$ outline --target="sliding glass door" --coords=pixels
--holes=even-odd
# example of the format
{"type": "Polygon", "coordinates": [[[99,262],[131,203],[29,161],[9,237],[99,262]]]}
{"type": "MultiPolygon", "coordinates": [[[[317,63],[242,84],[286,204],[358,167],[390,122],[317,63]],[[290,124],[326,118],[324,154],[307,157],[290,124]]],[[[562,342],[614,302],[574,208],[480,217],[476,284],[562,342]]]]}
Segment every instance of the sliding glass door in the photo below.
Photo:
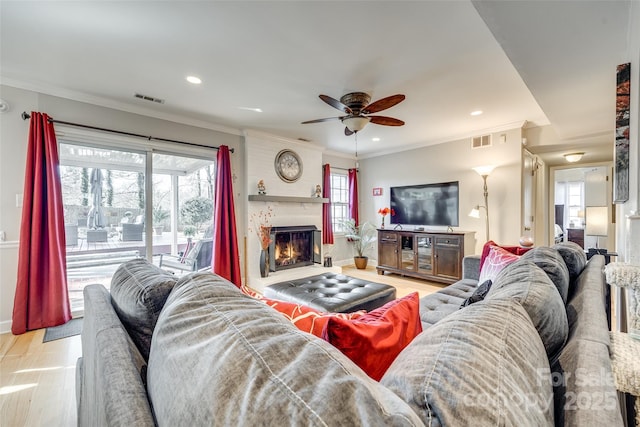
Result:
{"type": "Polygon", "coordinates": [[[61,142],[60,147],[60,170],[62,183],[67,249],[67,267],[69,294],[74,315],[79,315],[83,310],[83,289],[87,284],[100,283],[109,288],[112,275],[121,263],[137,257],[145,257],[165,269],[180,275],[210,265],[210,251],[206,261],[212,229],[214,163],[212,159],[188,157],[171,153],[159,153],[61,142]],[[196,255],[196,247],[200,257],[197,263],[190,262],[196,255]],[[152,170],[151,178],[147,176],[147,170],[152,170]]]}

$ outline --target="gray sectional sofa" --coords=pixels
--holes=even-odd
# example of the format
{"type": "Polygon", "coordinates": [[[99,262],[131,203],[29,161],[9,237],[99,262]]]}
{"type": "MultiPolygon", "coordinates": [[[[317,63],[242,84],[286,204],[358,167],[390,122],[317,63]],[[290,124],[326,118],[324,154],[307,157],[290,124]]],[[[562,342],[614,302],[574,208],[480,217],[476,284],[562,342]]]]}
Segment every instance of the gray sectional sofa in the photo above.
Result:
{"type": "Polygon", "coordinates": [[[78,426],[198,426],[202,425],[247,426],[319,425],[329,426],[518,425],[617,426],[623,424],[612,379],[603,291],[603,256],[595,256],[588,262],[570,247],[538,248],[501,271],[483,300],[461,308],[462,303],[478,290],[479,256],[464,259],[464,279],[422,299],[420,309],[424,330],[398,356],[380,382],[376,382],[329,343],[299,330],[271,307],[244,294],[226,280],[209,273],[196,273],[177,279],[139,258],[121,265],[108,292],[101,284],[85,287],[85,318],[82,336],[83,354],[77,365],[78,426]]]}

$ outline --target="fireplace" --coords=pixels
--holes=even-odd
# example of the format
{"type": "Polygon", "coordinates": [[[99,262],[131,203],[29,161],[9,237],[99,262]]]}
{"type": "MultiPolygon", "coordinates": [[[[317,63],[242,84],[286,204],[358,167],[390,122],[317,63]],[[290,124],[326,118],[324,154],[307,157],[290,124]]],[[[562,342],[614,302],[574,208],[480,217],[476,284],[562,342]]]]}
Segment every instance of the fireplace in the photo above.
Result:
{"type": "Polygon", "coordinates": [[[294,268],[312,265],[315,263],[321,263],[321,232],[314,225],[308,226],[271,227],[271,243],[269,247],[269,259],[270,271],[277,271],[294,268]]]}

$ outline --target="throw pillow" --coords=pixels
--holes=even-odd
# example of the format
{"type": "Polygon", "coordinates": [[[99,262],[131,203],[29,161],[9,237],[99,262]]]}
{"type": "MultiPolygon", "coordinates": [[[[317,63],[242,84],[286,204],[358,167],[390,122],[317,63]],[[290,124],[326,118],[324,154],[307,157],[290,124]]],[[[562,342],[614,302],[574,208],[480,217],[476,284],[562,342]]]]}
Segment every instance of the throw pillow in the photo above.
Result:
{"type": "Polygon", "coordinates": [[[318,337],[322,337],[322,333],[330,317],[337,317],[348,320],[357,318],[366,313],[364,310],[348,313],[328,313],[322,312],[302,304],[266,298],[260,294],[244,285],[240,287],[241,292],[245,294],[261,301],[282,314],[299,329],[305,332],[310,333],[318,337]]]}
{"type": "Polygon", "coordinates": [[[569,271],[562,256],[555,249],[548,247],[537,247],[522,256],[522,259],[531,261],[543,270],[547,274],[558,290],[565,305],[567,300],[569,287],[569,271]]]}
{"type": "Polygon", "coordinates": [[[299,329],[305,332],[310,333],[318,337],[322,337],[323,331],[330,319],[335,318],[341,319],[347,321],[357,319],[366,313],[364,310],[350,313],[329,313],[321,312],[310,307],[301,304],[270,299],[263,297],[257,298],[281,313],[299,329]]]}
{"type": "Polygon", "coordinates": [[[113,307],[125,328],[145,359],[148,360],[152,336],[159,314],[163,307],[167,298],[177,281],[174,275],[161,269],[142,258],[138,258],[125,262],[118,267],[112,278],[110,289],[113,307]]]}
{"type": "Polygon", "coordinates": [[[488,280],[494,280],[498,273],[508,265],[518,260],[520,256],[514,254],[499,246],[492,246],[489,251],[484,263],[481,268],[478,283],[482,283],[488,280]]]}
{"type": "Polygon", "coordinates": [[[323,333],[322,337],[340,350],[366,372],[373,379],[380,380],[397,355],[423,330],[419,314],[419,294],[415,292],[402,298],[390,302],[381,307],[361,316],[356,319],[349,320],[338,317],[330,317],[323,333]]]}
{"type": "Polygon", "coordinates": [[[491,240],[489,240],[484,244],[483,249],[481,254],[480,265],[480,270],[482,267],[486,259],[489,254],[491,247],[497,246],[515,255],[521,256],[532,248],[527,248],[519,246],[500,245],[491,240]]]}
{"type": "Polygon", "coordinates": [[[552,248],[558,251],[565,263],[568,269],[571,283],[573,283],[580,274],[586,265],[587,261],[586,255],[583,249],[577,244],[573,242],[562,242],[554,245],[552,248]]]}
{"type": "Polygon", "coordinates": [[[483,300],[489,291],[492,285],[492,280],[486,280],[478,286],[472,295],[464,301],[460,308],[462,308],[472,304],[483,300]]]}

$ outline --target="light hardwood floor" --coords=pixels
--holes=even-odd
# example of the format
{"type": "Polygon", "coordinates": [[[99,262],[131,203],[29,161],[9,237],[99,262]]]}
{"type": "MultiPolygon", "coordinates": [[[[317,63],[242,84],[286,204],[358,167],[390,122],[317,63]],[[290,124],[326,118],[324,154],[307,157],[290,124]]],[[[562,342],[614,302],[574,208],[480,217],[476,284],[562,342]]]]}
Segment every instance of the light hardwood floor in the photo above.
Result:
{"type": "MultiPolygon", "coordinates": [[[[81,340],[79,335],[42,344],[45,330],[36,330],[17,336],[6,334],[0,335],[0,426],[15,427],[76,427],[75,365],[77,360],[81,355],[81,340]]],[[[393,275],[377,275],[375,268],[370,267],[365,270],[358,270],[351,266],[343,267],[343,274],[395,286],[398,298],[417,291],[421,297],[443,288],[445,285],[393,275]]]]}

